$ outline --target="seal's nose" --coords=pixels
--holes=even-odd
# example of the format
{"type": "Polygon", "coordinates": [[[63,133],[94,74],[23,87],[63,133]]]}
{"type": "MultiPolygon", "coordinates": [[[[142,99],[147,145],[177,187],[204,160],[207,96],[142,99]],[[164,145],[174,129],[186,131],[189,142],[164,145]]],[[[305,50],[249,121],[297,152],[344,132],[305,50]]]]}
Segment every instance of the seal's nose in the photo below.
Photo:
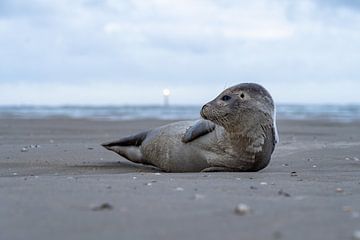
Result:
{"type": "Polygon", "coordinates": [[[207,119],[206,114],[205,116],[205,112],[208,107],[208,106],[206,103],[202,108],[200,112],[201,117],[205,119],[207,119]]]}

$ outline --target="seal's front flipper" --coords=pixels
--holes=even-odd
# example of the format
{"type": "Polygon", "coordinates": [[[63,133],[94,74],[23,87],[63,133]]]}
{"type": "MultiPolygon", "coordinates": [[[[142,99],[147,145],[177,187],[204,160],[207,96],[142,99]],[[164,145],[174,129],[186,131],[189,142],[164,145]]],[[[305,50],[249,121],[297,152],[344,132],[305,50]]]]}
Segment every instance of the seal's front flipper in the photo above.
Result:
{"type": "Polygon", "coordinates": [[[148,133],[148,131],[144,132],[142,132],[138,134],[126,137],[123,138],[117,141],[110,142],[102,144],[102,146],[111,151],[115,152],[133,162],[139,163],[143,163],[142,153],[141,152],[139,148],[139,147],[142,143],[146,137],[148,133]]]}
{"type": "Polygon", "coordinates": [[[201,120],[203,119],[196,121],[195,125],[194,125],[187,129],[183,137],[182,138],[182,142],[187,143],[192,141],[198,138],[211,132],[215,129],[215,124],[207,120],[201,120]]]}

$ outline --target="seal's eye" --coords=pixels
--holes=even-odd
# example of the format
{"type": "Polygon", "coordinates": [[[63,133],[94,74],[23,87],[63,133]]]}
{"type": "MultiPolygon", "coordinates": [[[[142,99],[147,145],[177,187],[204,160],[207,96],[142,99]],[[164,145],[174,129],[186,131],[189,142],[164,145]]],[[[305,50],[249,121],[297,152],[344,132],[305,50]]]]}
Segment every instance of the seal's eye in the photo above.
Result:
{"type": "Polygon", "coordinates": [[[244,93],[241,93],[240,97],[243,98],[245,97],[244,93]]]}
{"type": "Polygon", "coordinates": [[[221,98],[223,101],[227,101],[231,99],[231,97],[227,95],[225,95],[221,98]]]}

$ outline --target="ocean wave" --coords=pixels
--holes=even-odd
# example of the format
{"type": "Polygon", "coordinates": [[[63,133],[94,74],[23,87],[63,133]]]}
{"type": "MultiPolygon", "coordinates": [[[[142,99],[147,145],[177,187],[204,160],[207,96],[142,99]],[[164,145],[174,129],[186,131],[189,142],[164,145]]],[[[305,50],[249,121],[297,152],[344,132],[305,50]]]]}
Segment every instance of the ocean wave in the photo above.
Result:
{"type": "MultiPolygon", "coordinates": [[[[55,118],[59,117],[74,118],[102,119],[115,120],[150,119],[162,119],[166,120],[183,119],[193,119],[200,118],[200,113],[201,106],[175,106],[58,106],[54,107],[46,106],[0,106],[0,118],[20,118],[24,119],[41,118],[55,118]]],[[[360,105],[302,105],[280,104],[277,107],[277,119],[329,119],[342,121],[355,120],[360,120],[360,105]]]]}

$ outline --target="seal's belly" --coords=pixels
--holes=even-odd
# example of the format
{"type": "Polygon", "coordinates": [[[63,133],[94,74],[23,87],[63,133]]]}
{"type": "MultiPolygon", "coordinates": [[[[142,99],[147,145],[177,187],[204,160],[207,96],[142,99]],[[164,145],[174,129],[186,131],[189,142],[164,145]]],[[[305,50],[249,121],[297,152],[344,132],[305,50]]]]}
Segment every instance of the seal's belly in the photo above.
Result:
{"type": "Polygon", "coordinates": [[[195,144],[191,143],[186,144],[181,141],[182,137],[189,126],[190,126],[195,122],[191,121],[183,121],[171,124],[152,130],[148,135],[146,139],[141,146],[141,151],[145,160],[150,163],[166,171],[178,172],[191,171],[200,171],[208,167],[208,164],[205,156],[201,148],[195,144]]]}

